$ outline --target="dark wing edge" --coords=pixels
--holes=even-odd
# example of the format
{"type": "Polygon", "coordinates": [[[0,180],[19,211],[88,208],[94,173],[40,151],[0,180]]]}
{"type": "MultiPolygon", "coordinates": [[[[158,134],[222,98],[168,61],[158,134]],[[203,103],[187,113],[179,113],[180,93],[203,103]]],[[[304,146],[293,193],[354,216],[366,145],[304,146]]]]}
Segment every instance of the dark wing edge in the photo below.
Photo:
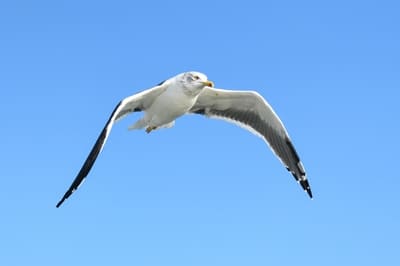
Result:
{"type": "Polygon", "coordinates": [[[73,193],[82,183],[90,171],[94,164],[94,163],[103,147],[111,129],[111,126],[114,122],[117,111],[120,107],[123,101],[121,101],[115,108],[97,139],[88,156],[76,177],[71,185],[62,198],[57,204],[56,207],[59,208],[65,200],[69,198],[73,193]]]}
{"type": "Polygon", "coordinates": [[[152,88],[135,94],[124,99],[117,104],[100,134],[88,156],[76,177],[71,185],[62,198],[57,204],[56,207],[59,208],[66,199],[72,195],[74,191],[78,189],[93,166],[95,161],[102,149],[114,123],[129,114],[129,113],[142,111],[146,109],[154,100],[158,95],[165,91],[166,87],[166,82],[163,82],[158,85],[152,88]]]}
{"type": "Polygon", "coordinates": [[[303,189],[303,190],[307,192],[308,196],[312,199],[313,197],[310,185],[309,184],[304,168],[296,151],[291,141],[288,137],[286,137],[286,141],[287,147],[291,150],[290,152],[295,159],[295,163],[297,171],[292,171],[288,166],[287,169],[290,173],[291,172],[294,177],[299,183],[303,189]]]}
{"type": "Polygon", "coordinates": [[[306,177],[306,173],[298,155],[282,123],[279,118],[262,96],[255,92],[240,92],[220,90],[213,89],[214,91],[204,93],[195,105],[190,111],[192,113],[204,115],[209,117],[222,119],[236,124],[254,133],[263,139],[277,156],[289,172],[291,172],[296,180],[311,199],[313,197],[309,183],[306,177]],[[246,99],[250,101],[244,109],[240,109],[241,103],[241,97],[246,96],[246,99]],[[262,118],[262,113],[267,113],[269,118],[275,121],[268,121],[262,118]],[[236,98],[228,99],[232,94],[237,94],[236,98]],[[227,104],[227,100],[231,100],[233,104],[227,104]]]}

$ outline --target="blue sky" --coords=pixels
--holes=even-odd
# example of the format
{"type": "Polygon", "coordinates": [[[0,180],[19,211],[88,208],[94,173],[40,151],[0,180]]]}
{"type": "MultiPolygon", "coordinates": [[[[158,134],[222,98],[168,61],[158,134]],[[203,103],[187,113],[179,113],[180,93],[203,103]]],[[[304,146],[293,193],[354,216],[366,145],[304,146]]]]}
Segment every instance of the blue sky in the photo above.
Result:
{"type": "Polygon", "coordinates": [[[0,5],[0,109],[2,115],[1,162],[2,168],[0,265],[294,265],[400,265],[399,161],[400,37],[397,1],[245,1],[241,3],[221,1],[141,1],[140,5],[131,1],[3,1],[0,5]],[[154,85],[171,76],[187,70],[203,71],[219,88],[256,90],[268,100],[285,124],[306,168],[315,198],[311,201],[261,140],[236,126],[198,116],[181,117],[172,129],[146,134],[142,131],[127,132],[126,128],[138,118],[136,113],[115,126],[103,151],[84,185],[57,210],[55,205],[73,180],[114,106],[122,98],[154,85]]]}

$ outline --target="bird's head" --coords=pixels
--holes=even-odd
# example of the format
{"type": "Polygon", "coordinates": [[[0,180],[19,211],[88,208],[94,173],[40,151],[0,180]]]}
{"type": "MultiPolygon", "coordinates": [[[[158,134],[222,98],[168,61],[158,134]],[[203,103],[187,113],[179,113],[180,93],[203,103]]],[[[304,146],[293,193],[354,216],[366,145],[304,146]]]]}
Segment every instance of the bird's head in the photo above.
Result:
{"type": "Polygon", "coordinates": [[[213,82],[212,82],[208,80],[206,75],[202,73],[198,72],[192,72],[186,72],[180,75],[180,81],[183,86],[187,92],[193,95],[197,95],[206,87],[212,87],[214,86],[213,82]]]}

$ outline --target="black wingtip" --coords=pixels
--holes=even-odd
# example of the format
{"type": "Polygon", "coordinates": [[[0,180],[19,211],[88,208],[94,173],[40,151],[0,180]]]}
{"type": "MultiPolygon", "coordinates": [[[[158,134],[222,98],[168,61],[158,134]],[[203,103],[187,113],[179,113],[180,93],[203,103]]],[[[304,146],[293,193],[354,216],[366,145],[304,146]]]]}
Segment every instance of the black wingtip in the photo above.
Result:
{"type": "Polygon", "coordinates": [[[59,208],[65,200],[65,198],[63,198],[57,203],[56,208],[59,208]]]}
{"type": "Polygon", "coordinates": [[[310,188],[306,189],[307,194],[309,195],[310,199],[313,199],[313,196],[310,188]]]}
{"type": "Polygon", "coordinates": [[[304,190],[305,191],[306,191],[311,200],[313,197],[312,192],[310,186],[308,182],[308,180],[302,180],[301,179],[300,184],[304,190]]]}
{"type": "Polygon", "coordinates": [[[70,195],[71,194],[73,193],[69,193],[68,194],[69,190],[58,203],[57,202],[56,208],[59,208],[63,203],[70,195]]]}
{"type": "Polygon", "coordinates": [[[61,200],[57,203],[56,208],[58,208],[62,205],[65,200],[69,198],[69,196],[73,193],[75,189],[71,188],[64,194],[64,195],[61,200]]]}

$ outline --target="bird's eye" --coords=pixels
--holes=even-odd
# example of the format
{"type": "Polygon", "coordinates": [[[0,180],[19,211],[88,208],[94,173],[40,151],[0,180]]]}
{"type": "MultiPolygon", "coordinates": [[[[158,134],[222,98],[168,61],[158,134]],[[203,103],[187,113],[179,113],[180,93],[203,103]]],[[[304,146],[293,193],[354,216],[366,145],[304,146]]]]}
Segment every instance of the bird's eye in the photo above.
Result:
{"type": "Polygon", "coordinates": [[[198,80],[199,78],[199,76],[197,75],[193,75],[192,78],[194,80],[198,80]]]}

